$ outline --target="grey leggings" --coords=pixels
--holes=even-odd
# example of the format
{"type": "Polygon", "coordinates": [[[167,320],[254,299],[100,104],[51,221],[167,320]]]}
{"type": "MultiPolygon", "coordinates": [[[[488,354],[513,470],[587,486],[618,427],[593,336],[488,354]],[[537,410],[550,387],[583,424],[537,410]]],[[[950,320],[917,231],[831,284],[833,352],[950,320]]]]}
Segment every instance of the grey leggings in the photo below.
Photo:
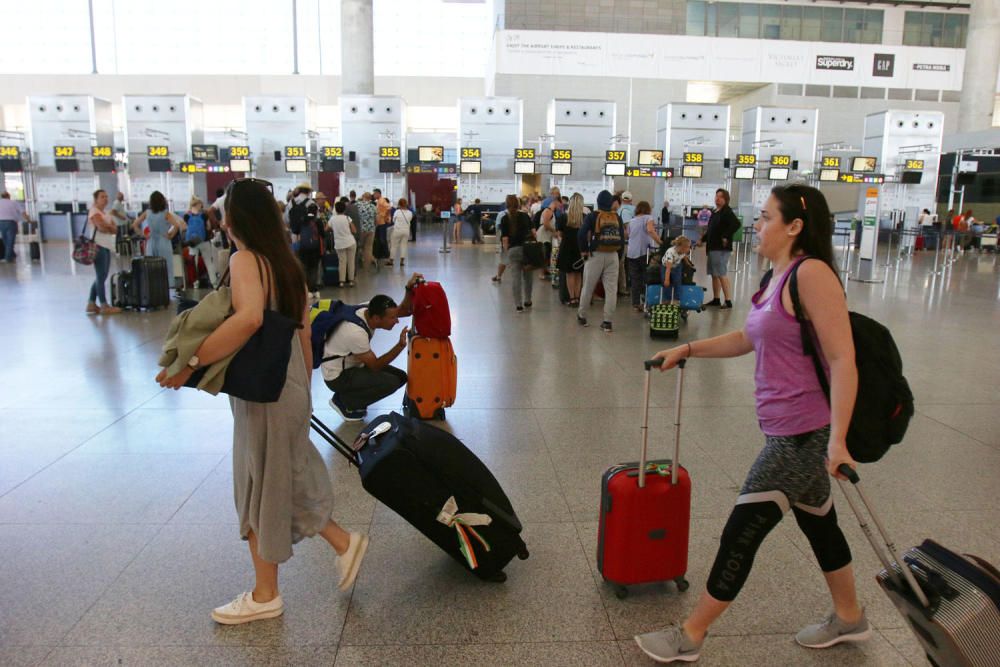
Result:
{"type": "Polygon", "coordinates": [[[512,288],[515,305],[520,307],[527,303],[531,303],[533,287],[534,269],[530,269],[526,270],[523,262],[523,246],[510,247],[508,254],[508,267],[513,276],[512,283],[512,288]]]}

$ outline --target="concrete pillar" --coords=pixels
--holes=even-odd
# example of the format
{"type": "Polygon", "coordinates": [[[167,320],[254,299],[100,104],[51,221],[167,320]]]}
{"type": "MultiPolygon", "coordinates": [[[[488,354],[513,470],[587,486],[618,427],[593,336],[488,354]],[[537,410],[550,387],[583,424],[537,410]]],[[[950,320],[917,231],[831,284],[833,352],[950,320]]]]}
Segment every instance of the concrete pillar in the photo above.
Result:
{"type": "Polygon", "coordinates": [[[342,80],[341,90],[342,94],[353,94],[374,95],[374,75],[373,0],[341,0],[342,14],[341,20],[342,30],[341,48],[342,56],[342,80]]]}
{"type": "Polygon", "coordinates": [[[1000,0],[971,0],[971,5],[960,104],[958,132],[967,132],[991,128],[1000,64],[1000,0]]]}

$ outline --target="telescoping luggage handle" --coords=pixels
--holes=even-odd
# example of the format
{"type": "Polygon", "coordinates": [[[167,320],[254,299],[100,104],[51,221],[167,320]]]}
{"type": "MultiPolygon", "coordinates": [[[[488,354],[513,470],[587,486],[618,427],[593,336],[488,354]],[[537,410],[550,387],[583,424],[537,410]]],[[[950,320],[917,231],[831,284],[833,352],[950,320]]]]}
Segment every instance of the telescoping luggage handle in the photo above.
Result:
{"type": "Polygon", "coordinates": [[[353,445],[349,445],[342,439],[329,427],[320,420],[314,413],[310,415],[310,426],[353,465],[360,468],[361,462],[358,452],[370,441],[374,442],[375,438],[390,430],[392,426],[387,422],[383,422],[370,431],[361,433],[355,441],[353,445]]]}
{"type": "Polygon", "coordinates": [[[858,519],[860,526],[880,560],[886,572],[900,591],[908,586],[912,591],[919,602],[925,609],[930,607],[930,602],[918,583],[910,569],[899,555],[895,544],[889,536],[883,524],[873,509],[860,483],[860,478],[855,470],[846,464],[841,464],[838,469],[853,485],[881,536],[889,553],[888,557],[882,546],[878,543],[867,522],[849,493],[843,481],[838,478],[841,489],[850,507],[858,519]],[[899,571],[906,583],[902,582],[892,563],[897,564],[899,571]]]}
{"type": "MultiPolygon", "coordinates": [[[[644,361],[646,373],[642,430],[642,442],[639,469],[638,487],[644,488],[648,455],[648,446],[649,414],[652,372],[654,368],[660,368],[664,360],[658,359],[644,361]]],[[[678,373],[674,424],[675,430],[675,441],[674,454],[671,465],[671,485],[677,484],[679,465],[681,411],[684,371],[687,359],[682,359],[677,363],[678,373]]]]}

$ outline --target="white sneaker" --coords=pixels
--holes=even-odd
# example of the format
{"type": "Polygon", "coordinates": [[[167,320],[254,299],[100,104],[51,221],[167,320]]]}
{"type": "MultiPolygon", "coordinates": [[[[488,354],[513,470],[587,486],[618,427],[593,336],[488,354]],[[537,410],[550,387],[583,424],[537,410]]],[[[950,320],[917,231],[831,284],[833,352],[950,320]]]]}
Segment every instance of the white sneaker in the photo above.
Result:
{"type": "Polygon", "coordinates": [[[353,585],[370,542],[368,536],[353,532],[350,535],[349,547],[346,552],[338,558],[337,567],[340,573],[339,590],[346,591],[353,585]]]}
{"type": "Polygon", "coordinates": [[[252,592],[244,592],[231,602],[225,605],[213,609],[211,616],[218,624],[235,625],[265,619],[274,618],[283,614],[283,602],[280,594],[267,603],[258,603],[253,598],[252,592]]]}

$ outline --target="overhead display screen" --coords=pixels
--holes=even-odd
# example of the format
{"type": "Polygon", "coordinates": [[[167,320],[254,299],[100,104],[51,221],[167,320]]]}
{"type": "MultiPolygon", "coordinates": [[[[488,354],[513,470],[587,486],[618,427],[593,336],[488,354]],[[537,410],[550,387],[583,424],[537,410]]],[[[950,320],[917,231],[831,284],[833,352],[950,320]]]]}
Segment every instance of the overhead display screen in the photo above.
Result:
{"type": "Polygon", "coordinates": [[[308,171],[308,161],[304,159],[285,159],[285,171],[288,173],[304,173],[308,171]]]}
{"type": "Polygon", "coordinates": [[[625,163],[621,162],[622,163],[605,163],[605,176],[625,176],[626,167],[625,163]]]}
{"type": "Polygon", "coordinates": [[[418,146],[418,160],[421,162],[440,162],[444,160],[444,146],[418,146]]]}
{"type": "Polygon", "coordinates": [[[68,158],[72,158],[76,157],[76,150],[74,146],[54,146],[54,157],[59,159],[68,158]]]}
{"type": "MultiPolygon", "coordinates": [[[[285,159],[306,158],[306,150],[304,146],[285,146],[284,151],[284,155],[285,159]]],[[[287,170],[287,164],[286,166],[286,172],[287,170]]]]}
{"type": "Polygon", "coordinates": [[[702,178],[703,169],[703,165],[692,165],[686,164],[682,166],[682,177],[687,178],[702,178]]]}
{"type": "MultiPolygon", "coordinates": [[[[379,159],[379,173],[399,173],[401,168],[400,160],[398,158],[394,159],[379,159]]],[[[394,150],[398,153],[399,149],[394,147],[394,150]]]]}
{"type": "Polygon", "coordinates": [[[481,148],[477,147],[463,147],[461,150],[461,154],[460,156],[462,160],[480,160],[482,156],[481,148]]]}
{"type": "Polygon", "coordinates": [[[99,173],[112,173],[116,171],[115,159],[105,158],[94,158],[92,161],[92,167],[94,172],[99,173]]]}
{"type": "Polygon", "coordinates": [[[734,180],[752,180],[755,175],[756,168],[752,166],[737,166],[734,170],[734,180]]]}
{"type": "Polygon", "coordinates": [[[626,162],[626,151],[622,150],[607,150],[606,153],[606,162],[626,162]]]}
{"type": "Polygon", "coordinates": [[[900,182],[904,184],[921,184],[923,172],[921,171],[904,171],[901,175],[900,182]]]}
{"type": "Polygon", "coordinates": [[[149,145],[147,148],[147,156],[151,158],[164,158],[169,156],[169,147],[164,145],[149,145]]]}
{"type": "Polygon", "coordinates": [[[399,159],[401,154],[399,147],[391,146],[384,146],[379,148],[379,159],[399,159]]]}
{"type": "Polygon", "coordinates": [[[553,162],[550,166],[550,171],[551,175],[562,175],[564,176],[571,175],[572,171],[572,163],[568,162],[553,162]]]}
{"type": "Polygon", "coordinates": [[[769,180],[779,181],[783,181],[788,179],[789,173],[789,169],[786,167],[772,167],[769,169],[768,176],[769,180]]]}
{"type": "Polygon", "coordinates": [[[229,167],[232,172],[236,172],[245,173],[251,171],[251,161],[248,159],[231,159],[229,162],[229,167]]]}
{"type": "Polygon", "coordinates": [[[516,160],[535,160],[535,149],[531,148],[516,148],[514,156],[516,160]]]}
{"type": "Polygon", "coordinates": [[[334,172],[338,173],[344,171],[344,160],[341,158],[324,158],[321,160],[320,167],[321,171],[326,172],[334,172]]]}
{"type": "Polygon", "coordinates": [[[819,175],[819,181],[824,182],[830,182],[838,180],[840,174],[839,169],[833,168],[825,168],[820,170],[819,175]]]}
{"type": "Polygon", "coordinates": [[[481,174],[481,161],[477,160],[462,160],[460,164],[460,170],[462,174],[481,174]]]}
{"type": "Polygon", "coordinates": [[[532,161],[516,161],[514,165],[514,174],[535,174],[535,163],[532,161]]]}
{"type": "Polygon", "coordinates": [[[197,162],[215,162],[219,161],[219,149],[217,145],[193,144],[192,147],[192,159],[197,162]]]}
{"type": "Polygon", "coordinates": [[[639,150],[638,155],[638,166],[659,166],[663,165],[664,152],[661,150],[639,150]]]}
{"type": "Polygon", "coordinates": [[[551,160],[556,161],[568,161],[572,159],[572,150],[566,149],[553,149],[551,152],[551,160]]]}
{"type": "Polygon", "coordinates": [[[169,158],[150,158],[148,161],[148,170],[155,173],[162,172],[171,172],[171,162],[169,158]]]}
{"type": "Polygon", "coordinates": [[[79,172],[79,164],[77,159],[73,158],[62,158],[55,161],[55,166],[56,172],[79,172]]]}
{"type": "Polygon", "coordinates": [[[23,171],[23,166],[20,158],[0,157],[0,172],[9,173],[23,171]]]}
{"type": "Polygon", "coordinates": [[[852,172],[870,173],[875,171],[877,164],[877,157],[866,157],[860,156],[852,159],[852,172]]]}

